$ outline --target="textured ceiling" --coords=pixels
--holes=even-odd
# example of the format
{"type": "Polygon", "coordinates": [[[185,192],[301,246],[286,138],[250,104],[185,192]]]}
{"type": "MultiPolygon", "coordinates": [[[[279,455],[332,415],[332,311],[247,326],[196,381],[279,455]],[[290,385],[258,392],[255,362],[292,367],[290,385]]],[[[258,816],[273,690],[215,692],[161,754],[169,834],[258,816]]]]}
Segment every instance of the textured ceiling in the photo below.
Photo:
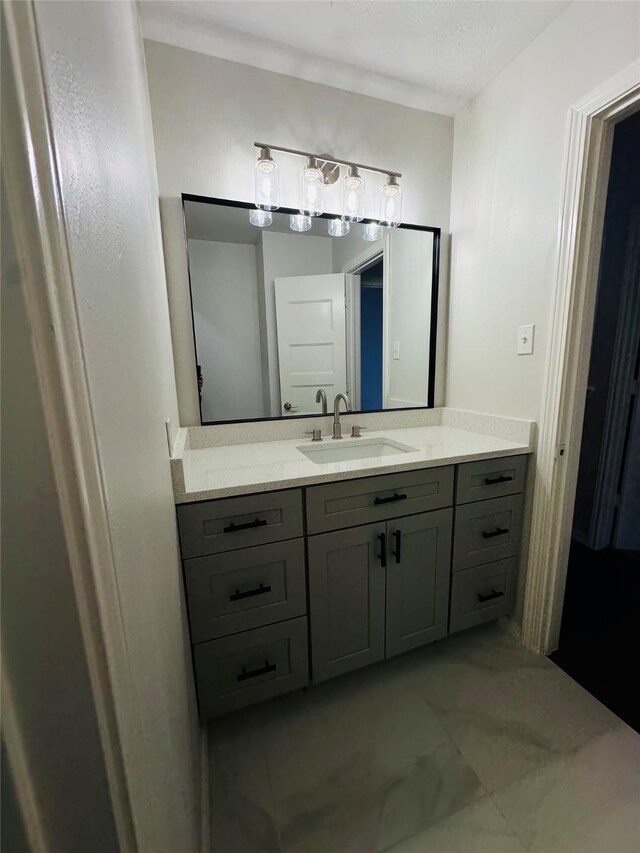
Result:
{"type": "Polygon", "coordinates": [[[474,96],[570,4],[561,0],[500,0],[485,3],[476,0],[308,0],[139,0],[144,37],[261,68],[419,108],[453,115],[474,96]]]}

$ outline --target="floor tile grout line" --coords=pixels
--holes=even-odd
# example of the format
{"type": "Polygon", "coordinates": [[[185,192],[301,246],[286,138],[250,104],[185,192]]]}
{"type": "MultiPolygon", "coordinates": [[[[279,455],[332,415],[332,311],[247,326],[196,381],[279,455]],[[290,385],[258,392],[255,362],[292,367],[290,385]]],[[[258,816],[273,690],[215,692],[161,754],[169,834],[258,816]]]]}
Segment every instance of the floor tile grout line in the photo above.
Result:
{"type": "Polygon", "coordinates": [[[494,806],[501,815],[520,842],[526,851],[530,851],[530,844],[528,844],[517,828],[500,807],[494,798],[493,794],[489,793],[488,795],[494,806]]]}
{"type": "Polygon", "coordinates": [[[443,816],[433,823],[419,830],[411,835],[401,838],[381,850],[377,850],[376,853],[388,853],[400,844],[407,842],[416,837],[437,827],[446,821],[457,815],[462,811],[467,808],[477,804],[490,797],[486,791],[484,794],[464,804],[458,809],[443,816]]]}

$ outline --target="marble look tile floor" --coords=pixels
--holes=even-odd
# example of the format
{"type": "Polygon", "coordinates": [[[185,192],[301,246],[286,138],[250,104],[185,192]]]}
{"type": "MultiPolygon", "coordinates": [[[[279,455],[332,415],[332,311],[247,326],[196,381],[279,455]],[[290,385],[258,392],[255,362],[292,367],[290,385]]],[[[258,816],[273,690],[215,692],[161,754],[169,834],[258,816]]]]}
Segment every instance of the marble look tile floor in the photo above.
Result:
{"type": "Polygon", "coordinates": [[[527,652],[497,624],[463,634],[407,655],[212,722],[209,729],[212,851],[216,853],[465,853],[515,853],[528,850],[544,853],[640,853],[640,737],[547,659],[527,652]]]}

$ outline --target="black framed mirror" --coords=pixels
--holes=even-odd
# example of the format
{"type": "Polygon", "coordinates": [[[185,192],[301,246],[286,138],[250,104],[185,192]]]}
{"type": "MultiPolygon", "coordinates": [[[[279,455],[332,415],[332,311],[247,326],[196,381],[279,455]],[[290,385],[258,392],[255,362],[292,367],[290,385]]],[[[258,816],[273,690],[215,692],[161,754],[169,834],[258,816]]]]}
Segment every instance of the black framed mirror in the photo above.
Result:
{"type": "Polygon", "coordinates": [[[300,217],[299,211],[282,208],[266,216],[251,204],[182,194],[201,421],[202,425],[322,415],[326,405],[331,412],[336,394],[346,394],[355,413],[433,407],[435,387],[440,228],[406,225],[387,230],[370,220],[346,225],[337,216],[300,217]],[[249,217],[264,216],[268,224],[253,224],[249,217]]]}

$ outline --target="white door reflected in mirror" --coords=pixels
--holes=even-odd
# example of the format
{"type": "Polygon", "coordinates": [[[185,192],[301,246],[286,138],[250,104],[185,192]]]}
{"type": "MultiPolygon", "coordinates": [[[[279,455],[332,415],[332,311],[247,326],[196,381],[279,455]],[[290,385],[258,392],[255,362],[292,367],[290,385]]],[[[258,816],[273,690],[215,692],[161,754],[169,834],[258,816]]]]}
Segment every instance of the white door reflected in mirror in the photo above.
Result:
{"type": "Polygon", "coordinates": [[[319,389],[324,389],[328,398],[333,399],[337,393],[346,393],[345,278],[342,273],[306,276],[284,277],[274,279],[280,389],[280,398],[286,401],[283,407],[283,415],[317,414],[323,409],[316,400],[319,389]]]}

